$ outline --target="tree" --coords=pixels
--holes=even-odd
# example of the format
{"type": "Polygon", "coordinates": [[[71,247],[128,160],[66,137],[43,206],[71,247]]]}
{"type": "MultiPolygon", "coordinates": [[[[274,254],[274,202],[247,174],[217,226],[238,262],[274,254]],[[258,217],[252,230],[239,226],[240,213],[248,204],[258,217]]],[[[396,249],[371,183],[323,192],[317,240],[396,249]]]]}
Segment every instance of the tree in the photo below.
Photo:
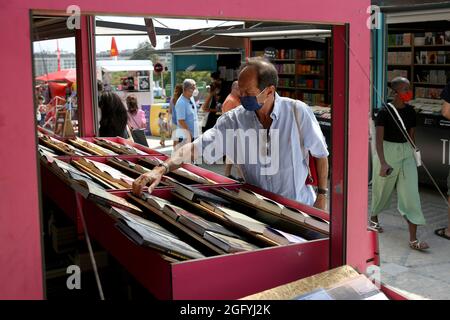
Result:
{"type": "Polygon", "coordinates": [[[133,60],[150,60],[153,62],[158,60],[158,56],[155,52],[155,50],[148,41],[144,41],[139,43],[137,48],[134,51],[130,59],[133,60]]]}

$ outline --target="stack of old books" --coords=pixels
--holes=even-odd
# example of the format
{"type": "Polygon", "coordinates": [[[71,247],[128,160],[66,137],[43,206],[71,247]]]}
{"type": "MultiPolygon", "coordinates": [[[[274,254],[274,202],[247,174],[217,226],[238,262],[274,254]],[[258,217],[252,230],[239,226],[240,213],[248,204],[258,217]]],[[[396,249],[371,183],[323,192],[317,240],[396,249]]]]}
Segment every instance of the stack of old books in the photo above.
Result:
{"type": "Polygon", "coordinates": [[[142,218],[117,207],[113,207],[111,211],[117,218],[116,226],[120,231],[137,244],[155,249],[163,254],[179,260],[195,259],[205,257],[202,253],[190,245],[183,241],[177,236],[156,223],[142,218]]]}
{"type": "Polygon", "coordinates": [[[193,213],[167,200],[148,194],[143,194],[141,199],[130,194],[130,197],[148,209],[159,217],[163,221],[176,229],[196,242],[219,254],[255,250],[259,247],[247,241],[246,238],[225,227],[220,224],[193,213]]]}

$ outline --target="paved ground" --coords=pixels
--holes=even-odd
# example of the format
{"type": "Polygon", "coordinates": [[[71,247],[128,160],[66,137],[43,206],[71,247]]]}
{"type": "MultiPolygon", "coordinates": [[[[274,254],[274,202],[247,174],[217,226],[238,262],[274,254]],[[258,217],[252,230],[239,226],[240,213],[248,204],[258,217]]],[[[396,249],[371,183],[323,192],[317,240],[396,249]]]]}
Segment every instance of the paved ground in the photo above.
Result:
{"type": "Polygon", "coordinates": [[[421,187],[421,194],[422,208],[428,225],[418,228],[418,239],[427,241],[431,248],[426,252],[420,252],[410,249],[408,245],[408,232],[407,225],[396,209],[396,197],[394,198],[390,209],[381,214],[379,219],[384,229],[383,233],[379,234],[379,241],[381,257],[381,269],[382,281],[393,286],[429,299],[450,299],[450,241],[434,235],[434,230],[445,225],[447,221],[447,208],[442,198],[432,189],[421,187]]]}
{"type": "MultiPolygon", "coordinates": [[[[444,239],[434,235],[434,230],[439,227],[445,226],[447,219],[447,209],[443,201],[433,189],[422,187],[421,192],[421,198],[424,214],[428,225],[419,228],[418,233],[419,239],[427,241],[431,248],[425,253],[411,250],[408,245],[408,232],[407,225],[396,209],[396,197],[394,197],[391,207],[379,216],[380,221],[384,229],[384,233],[379,234],[379,240],[381,259],[381,274],[383,282],[401,290],[408,294],[410,298],[445,299],[450,299],[450,241],[444,239]]],[[[159,151],[170,155],[172,151],[172,141],[166,141],[167,148],[160,148],[158,138],[148,138],[149,145],[159,151]]],[[[208,166],[202,165],[210,170],[223,174],[223,165],[208,166]]],[[[369,200],[371,195],[369,190],[369,200]]]]}

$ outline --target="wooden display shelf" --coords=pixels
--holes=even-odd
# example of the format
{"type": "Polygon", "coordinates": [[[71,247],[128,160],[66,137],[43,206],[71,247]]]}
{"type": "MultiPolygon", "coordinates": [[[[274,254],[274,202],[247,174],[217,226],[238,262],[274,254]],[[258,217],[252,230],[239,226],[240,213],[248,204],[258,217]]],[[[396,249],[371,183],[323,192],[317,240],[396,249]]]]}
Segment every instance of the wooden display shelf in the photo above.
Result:
{"type": "Polygon", "coordinates": [[[277,62],[282,63],[284,62],[289,63],[293,63],[297,60],[293,59],[272,59],[271,62],[277,62]]]}
{"type": "Polygon", "coordinates": [[[389,46],[388,49],[411,49],[414,47],[410,46],[389,46]]]}
{"type": "Polygon", "coordinates": [[[297,87],[296,90],[305,91],[323,92],[325,92],[325,89],[309,88],[303,88],[297,87]]]}
{"type": "Polygon", "coordinates": [[[277,89],[288,90],[296,90],[296,87],[288,87],[278,86],[277,89]]]}
{"type": "Polygon", "coordinates": [[[410,68],[413,66],[409,64],[388,64],[388,67],[401,67],[399,68],[406,67],[410,68]]]}
{"type": "Polygon", "coordinates": [[[450,44],[446,44],[442,45],[414,45],[414,48],[449,48],[450,50],[450,44]]]}
{"type": "MultiPolygon", "coordinates": [[[[150,248],[138,245],[131,241],[116,228],[114,218],[93,202],[82,199],[82,207],[90,235],[94,239],[113,256],[146,288],[158,299],[236,299],[328,270],[328,258],[329,238],[309,241],[304,243],[258,249],[253,251],[222,255],[184,261],[168,260],[165,256],[150,248]]],[[[171,199],[170,190],[156,190],[154,195],[171,199]]],[[[122,197],[126,197],[126,192],[113,193],[122,197]]]]}
{"type": "Polygon", "coordinates": [[[326,61],[323,59],[298,59],[297,61],[301,63],[310,62],[324,63],[326,61]]]}
{"type": "Polygon", "coordinates": [[[414,64],[415,67],[450,67],[450,64],[414,64]]]}
{"type": "Polygon", "coordinates": [[[412,83],[416,86],[440,86],[445,87],[446,85],[446,84],[430,83],[418,82],[414,82],[412,83]]]}
{"type": "Polygon", "coordinates": [[[300,73],[296,75],[303,76],[311,76],[320,77],[324,77],[324,75],[322,74],[312,74],[300,73]]]}

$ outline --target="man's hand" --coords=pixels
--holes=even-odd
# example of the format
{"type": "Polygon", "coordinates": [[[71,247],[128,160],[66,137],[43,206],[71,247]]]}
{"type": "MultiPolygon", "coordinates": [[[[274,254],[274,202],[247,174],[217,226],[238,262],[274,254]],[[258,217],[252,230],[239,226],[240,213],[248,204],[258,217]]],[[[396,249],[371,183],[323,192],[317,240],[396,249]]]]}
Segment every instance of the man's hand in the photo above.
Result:
{"type": "Polygon", "coordinates": [[[326,211],[327,205],[327,199],[326,195],[322,194],[318,194],[317,197],[316,202],[315,200],[314,206],[315,208],[326,211]]]}
{"type": "Polygon", "coordinates": [[[151,193],[161,180],[165,171],[165,167],[155,167],[153,170],[138,177],[133,183],[132,187],[132,191],[136,196],[140,196],[143,192],[143,188],[150,183],[150,185],[147,192],[151,193]]]}
{"type": "Polygon", "coordinates": [[[389,164],[385,163],[381,165],[381,167],[379,175],[382,177],[387,177],[388,175],[388,171],[393,169],[389,164]]]}

